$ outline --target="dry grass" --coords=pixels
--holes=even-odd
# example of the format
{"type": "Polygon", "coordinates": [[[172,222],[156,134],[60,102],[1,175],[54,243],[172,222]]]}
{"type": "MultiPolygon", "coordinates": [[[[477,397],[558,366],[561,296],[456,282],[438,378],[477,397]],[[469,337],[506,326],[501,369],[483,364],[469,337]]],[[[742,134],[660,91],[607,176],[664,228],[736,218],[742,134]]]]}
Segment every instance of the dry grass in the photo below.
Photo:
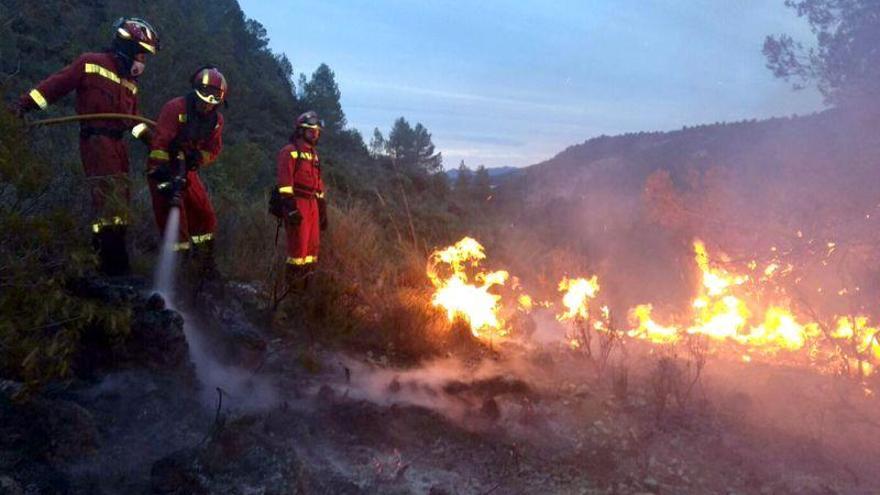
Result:
{"type": "Polygon", "coordinates": [[[331,205],[329,211],[330,227],[322,238],[322,248],[316,273],[305,295],[294,301],[286,302],[282,309],[305,324],[308,341],[354,349],[361,352],[370,351],[386,356],[391,362],[410,363],[436,354],[444,347],[449,329],[444,314],[430,306],[431,289],[425,274],[426,255],[410,243],[388,234],[368,208],[358,202],[347,205],[331,205]]]}

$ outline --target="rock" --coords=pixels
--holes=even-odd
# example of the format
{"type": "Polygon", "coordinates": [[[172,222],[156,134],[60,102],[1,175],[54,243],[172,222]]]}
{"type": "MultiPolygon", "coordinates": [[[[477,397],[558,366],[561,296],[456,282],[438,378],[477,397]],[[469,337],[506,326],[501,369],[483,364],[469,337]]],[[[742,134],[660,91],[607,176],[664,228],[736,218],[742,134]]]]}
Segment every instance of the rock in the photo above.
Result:
{"type": "Polygon", "coordinates": [[[481,415],[486,418],[492,421],[497,421],[501,416],[501,412],[496,400],[493,398],[489,398],[484,400],[480,410],[481,415]]]}
{"type": "Polygon", "coordinates": [[[392,381],[389,383],[388,387],[388,391],[393,394],[400,392],[401,388],[401,383],[400,385],[399,377],[394,377],[392,381]]]}
{"type": "Polygon", "coordinates": [[[232,328],[229,334],[229,351],[230,359],[236,364],[242,367],[250,369],[253,368],[261,363],[268,347],[267,342],[260,333],[249,327],[237,326],[232,328]]]}
{"type": "Polygon", "coordinates": [[[59,431],[57,426],[62,419],[68,417],[77,424],[78,432],[86,431],[84,442],[94,444],[93,430],[83,427],[79,411],[72,413],[68,402],[38,399],[28,403],[15,403],[11,401],[7,391],[0,392],[0,474],[0,494],[39,493],[63,494],[68,493],[70,488],[68,479],[52,463],[76,451],[76,446],[71,444],[77,440],[77,435],[59,431]],[[50,420],[46,414],[58,414],[56,420],[50,420]],[[61,413],[56,413],[54,409],[62,409],[61,413]]]}
{"type": "Polygon", "coordinates": [[[446,487],[442,485],[434,485],[429,489],[428,495],[452,495],[452,492],[446,487]]]}
{"type": "Polygon", "coordinates": [[[18,482],[8,476],[0,476],[0,495],[23,495],[24,491],[18,482]]]}
{"type": "Polygon", "coordinates": [[[336,396],[336,392],[329,386],[325,384],[320,387],[317,393],[316,398],[320,404],[327,405],[332,404],[335,400],[336,396]]]}
{"type": "Polygon", "coordinates": [[[138,296],[138,289],[144,285],[143,279],[129,277],[119,278],[109,278],[97,276],[91,277],[84,277],[70,281],[70,288],[73,293],[79,296],[98,300],[108,304],[121,306],[130,304],[137,300],[138,296]]]}
{"type": "Polygon", "coordinates": [[[92,454],[98,446],[99,436],[92,413],[75,403],[61,400],[37,400],[34,404],[38,417],[37,422],[48,438],[49,458],[58,462],[74,461],[92,454]]]}
{"type": "Polygon", "coordinates": [[[182,495],[186,494],[199,495],[209,493],[198,472],[197,457],[199,452],[194,449],[183,449],[161,459],[153,464],[150,471],[150,483],[153,493],[167,495],[182,495]]]}
{"type": "Polygon", "coordinates": [[[157,292],[154,292],[147,300],[146,305],[146,309],[150,311],[160,311],[166,309],[166,303],[164,298],[157,292]]]}
{"type": "Polygon", "coordinates": [[[122,359],[125,363],[137,365],[156,370],[180,370],[189,364],[189,349],[183,329],[184,321],[180,314],[172,310],[167,309],[159,310],[150,310],[145,307],[135,310],[132,320],[131,334],[124,347],[122,359]]]}

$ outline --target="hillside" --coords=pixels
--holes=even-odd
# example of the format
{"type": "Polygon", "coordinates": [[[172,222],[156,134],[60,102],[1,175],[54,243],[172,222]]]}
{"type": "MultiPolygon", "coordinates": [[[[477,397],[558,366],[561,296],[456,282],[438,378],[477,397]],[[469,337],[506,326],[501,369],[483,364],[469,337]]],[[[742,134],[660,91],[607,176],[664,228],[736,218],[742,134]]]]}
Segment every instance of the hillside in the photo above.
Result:
{"type": "MultiPolygon", "coordinates": [[[[654,297],[667,304],[687,297],[692,291],[691,277],[679,273],[689,263],[690,242],[697,237],[734,258],[762,256],[775,246],[791,249],[800,241],[835,242],[856,248],[872,242],[877,201],[876,185],[880,179],[878,121],[875,114],[832,110],[815,115],[693,127],[677,131],[597,137],[570,147],[548,161],[526,168],[523,173],[509,178],[499,186],[497,212],[552,246],[564,246],[585,257],[590,268],[602,274],[623,307],[654,297]]],[[[876,268],[875,259],[852,276],[865,287],[875,287],[869,276],[876,268]]],[[[856,304],[867,304],[867,299],[861,299],[856,304]]]]}

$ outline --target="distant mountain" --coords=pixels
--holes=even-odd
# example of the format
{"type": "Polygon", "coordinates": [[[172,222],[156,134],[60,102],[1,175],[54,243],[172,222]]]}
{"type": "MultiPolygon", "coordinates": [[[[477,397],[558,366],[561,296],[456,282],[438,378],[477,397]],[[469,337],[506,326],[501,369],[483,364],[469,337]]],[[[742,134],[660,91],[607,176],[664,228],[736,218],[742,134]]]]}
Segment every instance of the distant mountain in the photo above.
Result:
{"type": "MultiPolygon", "coordinates": [[[[493,185],[498,183],[499,179],[516,174],[522,171],[523,169],[519,167],[504,166],[500,167],[487,168],[491,180],[493,185]]],[[[449,170],[445,172],[451,181],[455,181],[458,176],[458,170],[456,167],[455,169],[449,170]]],[[[473,169],[471,172],[475,172],[473,169]]]]}

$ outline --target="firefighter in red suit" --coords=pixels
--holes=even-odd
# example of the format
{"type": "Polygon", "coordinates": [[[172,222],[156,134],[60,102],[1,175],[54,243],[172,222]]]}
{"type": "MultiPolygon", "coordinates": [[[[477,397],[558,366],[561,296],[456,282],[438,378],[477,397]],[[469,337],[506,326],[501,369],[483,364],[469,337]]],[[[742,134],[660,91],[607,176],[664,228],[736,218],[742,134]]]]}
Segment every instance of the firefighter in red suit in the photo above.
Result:
{"type": "Polygon", "coordinates": [[[286,229],[287,256],[286,261],[286,271],[289,287],[293,287],[296,281],[303,280],[313,270],[319,254],[320,231],[327,229],[326,205],[319,158],[316,148],[322,129],[322,123],[315,112],[309,111],[299,116],[296,122],[296,127],[289,144],[282,148],[277,157],[277,185],[283,204],[283,216],[286,229]]]}
{"type": "MultiPolygon", "coordinates": [[[[145,68],[146,54],[156,54],[159,48],[158,34],[150,24],[140,18],[120,18],[113,26],[113,47],[108,51],[83,54],[67,67],[47,78],[27,93],[21,96],[14,110],[19,116],[31,110],[44,109],[72,91],[76,91],[75,109],[78,114],[115,113],[135,115],[139,113],[137,80],[145,68]]],[[[129,168],[128,147],[123,138],[134,123],[124,120],[85,120],[80,125],[80,151],[82,164],[90,188],[93,218],[92,231],[94,245],[100,257],[102,271],[109,275],[122,275],[128,273],[129,265],[125,237],[128,223],[129,181],[128,176],[129,168]]],[[[141,130],[146,126],[136,126],[141,130]]]]}
{"type": "Polygon", "coordinates": [[[180,208],[180,221],[176,239],[163,241],[174,243],[175,250],[188,252],[190,259],[199,275],[208,278],[215,278],[217,274],[214,259],[214,238],[217,222],[214,210],[205,187],[200,178],[199,170],[214,163],[222,148],[223,115],[217,109],[224,102],[228,84],[222,73],[214,66],[203,66],[191,76],[192,91],[185,96],[172,99],[163,106],[155,129],[141,137],[150,143],[150,150],[147,166],[147,174],[154,212],[160,235],[164,235],[167,219],[172,207],[180,208]]]}

